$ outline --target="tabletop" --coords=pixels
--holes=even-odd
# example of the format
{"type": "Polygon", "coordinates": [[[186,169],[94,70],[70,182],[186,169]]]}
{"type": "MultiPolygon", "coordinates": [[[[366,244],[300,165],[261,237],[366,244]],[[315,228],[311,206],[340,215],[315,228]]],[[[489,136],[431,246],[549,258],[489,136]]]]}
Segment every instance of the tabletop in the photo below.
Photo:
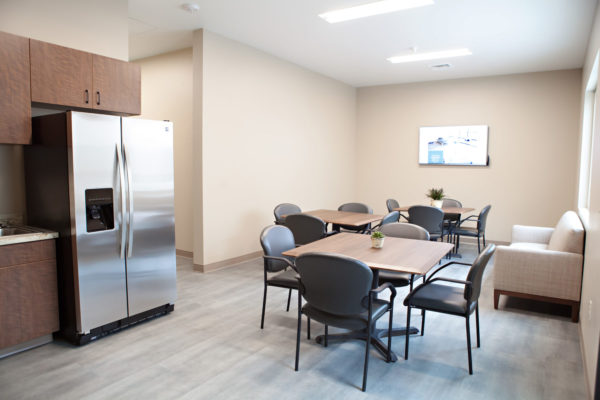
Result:
{"type": "Polygon", "coordinates": [[[383,215],[353,212],[319,209],[320,210],[315,210],[303,212],[303,213],[318,217],[328,223],[351,226],[355,226],[357,227],[381,220],[383,215]]]}
{"type": "MultiPolygon", "coordinates": [[[[443,210],[445,214],[462,214],[470,212],[475,210],[475,208],[465,207],[442,207],[441,209],[443,210]]],[[[403,206],[398,208],[394,208],[394,212],[395,211],[405,212],[408,211],[411,206],[403,206]]]]}
{"type": "Polygon", "coordinates": [[[384,240],[384,248],[376,249],[371,247],[371,239],[369,235],[349,233],[339,233],[317,241],[283,252],[283,255],[295,257],[308,252],[327,252],[340,254],[359,259],[372,268],[423,275],[432,269],[454,246],[450,243],[398,238],[387,236],[384,240]]]}

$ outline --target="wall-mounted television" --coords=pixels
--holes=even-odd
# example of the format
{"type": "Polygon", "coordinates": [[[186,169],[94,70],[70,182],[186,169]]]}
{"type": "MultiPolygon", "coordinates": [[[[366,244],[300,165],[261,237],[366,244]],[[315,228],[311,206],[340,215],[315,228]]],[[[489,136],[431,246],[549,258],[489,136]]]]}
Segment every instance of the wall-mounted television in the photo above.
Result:
{"type": "Polygon", "coordinates": [[[426,165],[456,165],[483,166],[488,165],[488,125],[472,125],[469,126],[420,127],[419,135],[419,164],[426,165]]]}

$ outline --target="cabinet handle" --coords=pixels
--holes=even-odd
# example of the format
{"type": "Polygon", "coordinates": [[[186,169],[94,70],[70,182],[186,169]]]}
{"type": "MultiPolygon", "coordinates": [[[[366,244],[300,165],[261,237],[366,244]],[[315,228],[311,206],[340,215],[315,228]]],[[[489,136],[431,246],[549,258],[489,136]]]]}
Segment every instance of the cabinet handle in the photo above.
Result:
{"type": "Polygon", "coordinates": [[[84,92],[85,96],[85,103],[88,104],[89,104],[89,91],[87,88],[84,92]]]}
{"type": "Polygon", "coordinates": [[[97,105],[100,105],[101,101],[100,100],[100,92],[98,91],[96,92],[97,98],[97,105]]]}

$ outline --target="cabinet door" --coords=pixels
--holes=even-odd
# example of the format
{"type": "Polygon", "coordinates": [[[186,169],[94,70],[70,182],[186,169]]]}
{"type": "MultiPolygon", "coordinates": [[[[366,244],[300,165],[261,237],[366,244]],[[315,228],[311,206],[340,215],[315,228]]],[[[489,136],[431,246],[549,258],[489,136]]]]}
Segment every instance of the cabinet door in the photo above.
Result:
{"type": "Polygon", "coordinates": [[[15,144],[29,144],[31,140],[31,107],[29,71],[30,67],[29,60],[29,39],[5,33],[0,32],[0,143],[15,144]]]}
{"type": "Polygon", "coordinates": [[[52,44],[31,39],[30,44],[31,68],[31,101],[36,102],[74,107],[91,108],[92,94],[92,54],[52,44]]]}
{"type": "Polygon", "coordinates": [[[139,65],[97,55],[93,55],[93,84],[94,90],[93,105],[93,109],[122,113],[137,115],[141,114],[141,74],[139,65]]]}

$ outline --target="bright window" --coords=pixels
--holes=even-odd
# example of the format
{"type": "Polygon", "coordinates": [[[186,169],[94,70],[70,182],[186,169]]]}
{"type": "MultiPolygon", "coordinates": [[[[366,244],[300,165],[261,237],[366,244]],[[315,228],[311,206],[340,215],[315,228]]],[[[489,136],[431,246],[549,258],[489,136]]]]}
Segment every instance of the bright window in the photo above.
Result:
{"type": "Polygon", "coordinates": [[[580,209],[586,210],[589,208],[591,187],[591,159],[593,148],[593,134],[596,121],[596,107],[597,101],[596,97],[598,78],[598,69],[599,57],[597,53],[595,60],[586,88],[584,103],[582,131],[581,152],[578,205],[580,209]]]}

